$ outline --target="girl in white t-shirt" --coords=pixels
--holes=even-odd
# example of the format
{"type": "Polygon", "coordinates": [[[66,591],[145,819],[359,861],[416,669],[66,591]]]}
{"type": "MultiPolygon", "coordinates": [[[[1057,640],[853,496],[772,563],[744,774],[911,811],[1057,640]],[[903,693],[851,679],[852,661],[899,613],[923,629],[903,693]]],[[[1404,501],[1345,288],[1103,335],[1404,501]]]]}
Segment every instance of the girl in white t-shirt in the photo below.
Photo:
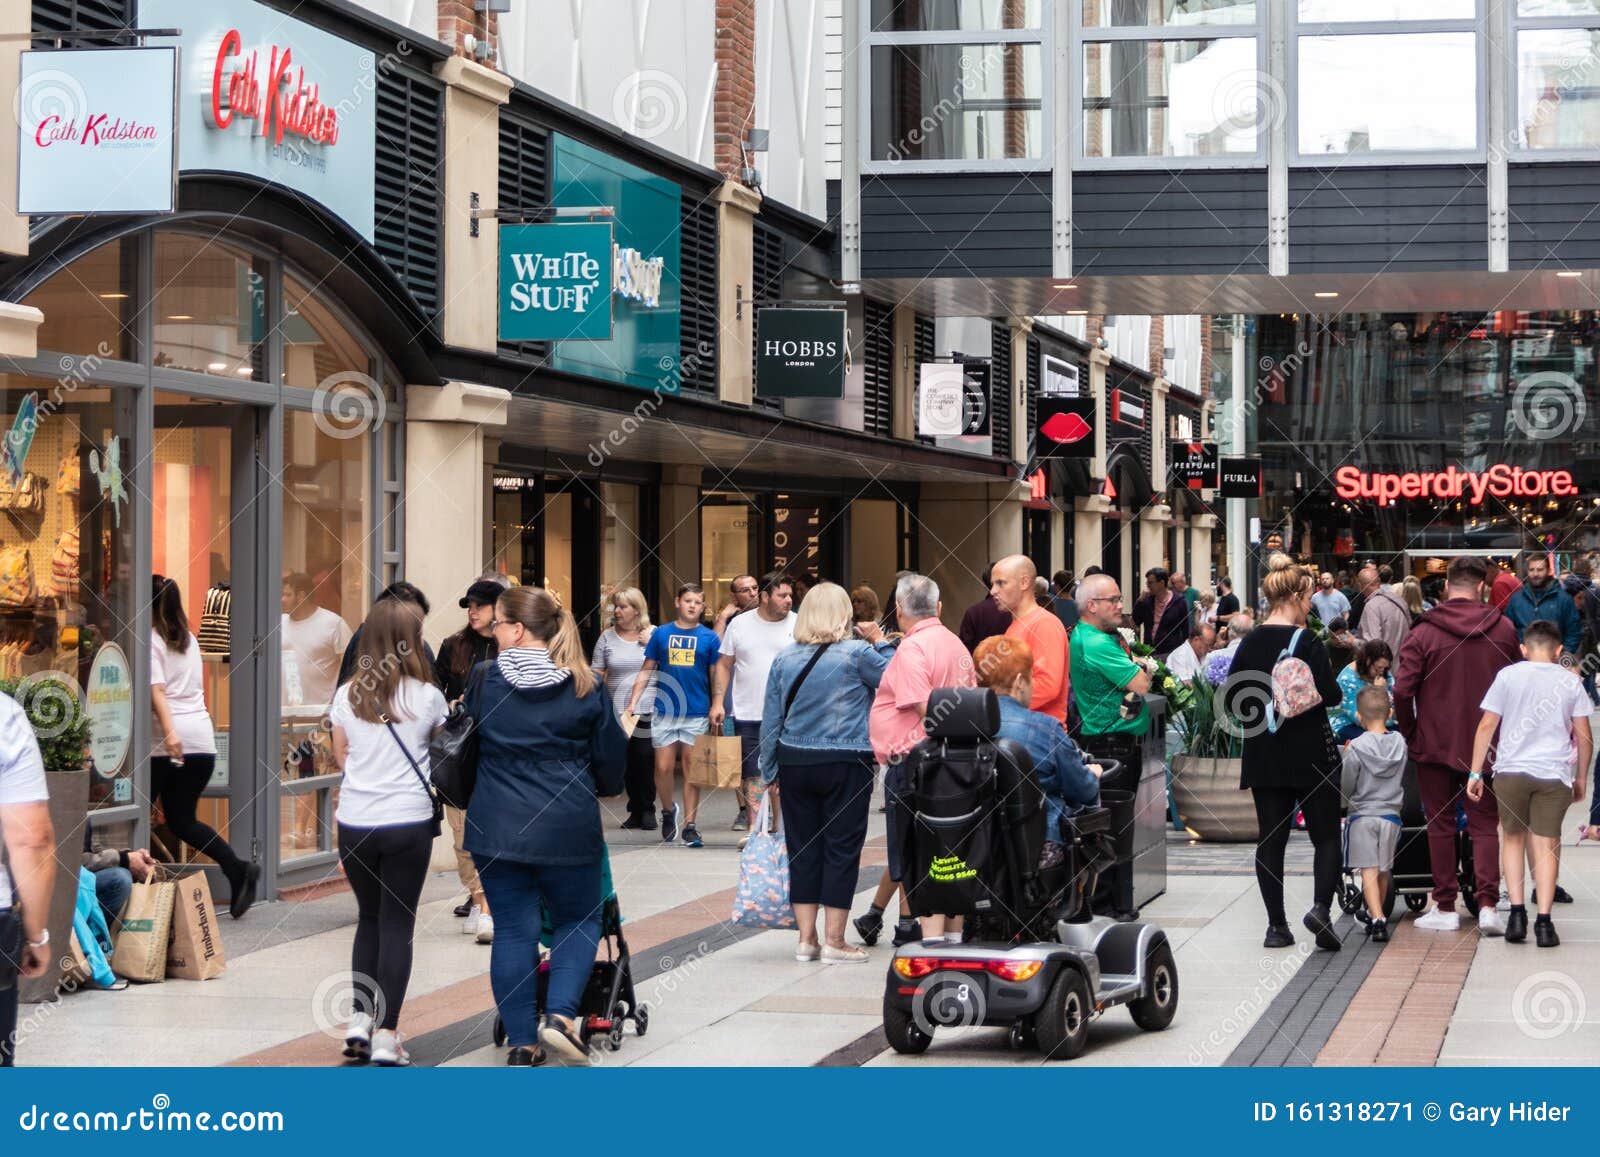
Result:
{"type": "Polygon", "coordinates": [[[245,862],[219,833],[196,817],[199,799],[214,774],[217,751],[212,720],[205,704],[203,663],[198,642],[190,629],[176,581],[156,574],[153,579],[150,661],[151,702],[155,722],[151,769],[151,797],[160,799],[168,828],[182,841],[219,864],[231,888],[230,913],[237,920],[253,905],[259,876],[259,866],[245,862]]]}
{"type": "Polygon", "coordinates": [[[358,921],[352,951],[352,971],[357,1007],[346,1030],[345,1055],[383,1065],[405,1065],[410,1060],[395,1031],[411,972],[416,911],[429,865],[434,837],[433,806],[429,784],[428,742],[444,721],[447,708],[443,692],[434,684],[424,655],[420,613],[408,603],[386,599],[375,603],[358,637],[357,673],[336,691],[331,711],[333,755],[344,774],[336,816],[340,859],[358,903],[358,921]]]}

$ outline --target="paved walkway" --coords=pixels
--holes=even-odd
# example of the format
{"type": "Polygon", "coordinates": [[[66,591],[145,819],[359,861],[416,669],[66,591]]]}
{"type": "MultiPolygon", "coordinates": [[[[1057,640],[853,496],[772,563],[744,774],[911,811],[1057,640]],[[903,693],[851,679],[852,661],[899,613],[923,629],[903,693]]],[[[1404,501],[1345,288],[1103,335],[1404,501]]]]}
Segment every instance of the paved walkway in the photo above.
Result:
{"type": "MultiPolygon", "coordinates": [[[[1290,950],[1262,950],[1263,919],[1248,846],[1197,846],[1174,834],[1168,890],[1144,914],[1165,928],[1175,950],[1181,986],[1179,1016],[1165,1033],[1142,1033],[1123,1010],[1112,1010],[1093,1026],[1084,1065],[1597,1063],[1600,1059],[1600,997],[1588,999],[1600,966],[1600,847],[1567,848],[1562,880],[1578,901],[1556,912],[1564,944],[1553,951],[1477,939],[1475,929],[1448,937],[1417,932],[1406,919],[1381,951],[1345,921],[1346,950],[1335,956],[1315,952],[1307,934],[1290,950]]],[[[649,1034],[600,1057],[606,1065],[1007,1065],[1040,1063],[1036,1053],[1010,1051],[1002,1029],[942,1031],[924,1057],[905,1058],[886,1050],[879,1022],[886,941],[866,965],[826,967],[792,960],[793,933],[740,931],[727,924],[738,866],[730,796],[715,792],[701,811],[707,848],[664,847],[652,832],[609,832],[638,991],[652,1010],[649,1034]]],[[[349,999],[348,958],[355,903],[341,893],[301,903],[261,904],[241,925],[222,928],[230,961],[223,977],[204,983],[174,981],[115,992],[87,992],[23,1010],[19,1055],[24,1065],[93,1064],[107,1060],[136,1065],[336,1065],[339,1010],[349,999]]],[[[489,1040],[494,1008],[486,974],[490,951],[458,933],[453,873],[430,877],[419,919],[413,979],[401,1026],[419,1065],[492,1065],[504,1062],[489,1040]]],[[[1294,835],[1286,884],[1290,912],[1302,910],[1309,900],[1309,844],[1294,835]]],[[[882,861],[881,816],[874,815],[856,905],[864,911],[882,861]]]]}

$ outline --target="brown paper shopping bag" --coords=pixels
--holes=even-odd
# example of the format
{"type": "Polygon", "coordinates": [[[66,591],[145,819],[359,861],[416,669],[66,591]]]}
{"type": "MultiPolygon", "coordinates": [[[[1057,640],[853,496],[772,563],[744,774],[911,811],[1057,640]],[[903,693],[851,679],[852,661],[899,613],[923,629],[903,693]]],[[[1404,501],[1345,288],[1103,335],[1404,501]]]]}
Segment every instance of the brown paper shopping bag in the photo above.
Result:
{"type": "Polygon", "coordinates": [[[166,960],[177,887],[171,880],[154,879],[150,882],[133,884],[114,947],[112,969],[118,975],[137,982],[158,982],[165,979],[166,960]]]}
{"type": "Polygon", "coordinates": [[[202,981],[220,975],[225,969],[225,959],[216,912],[204,872],[193,872],[178,879],[166,964],[166,977],[202,981]]]}
{"type": "Polygon", "coordinates": [[[697,737],[686,768],[686,781],[704,788],[736,788],[741,784],[742,746],[739,737],[704,734],[697,737]]]}

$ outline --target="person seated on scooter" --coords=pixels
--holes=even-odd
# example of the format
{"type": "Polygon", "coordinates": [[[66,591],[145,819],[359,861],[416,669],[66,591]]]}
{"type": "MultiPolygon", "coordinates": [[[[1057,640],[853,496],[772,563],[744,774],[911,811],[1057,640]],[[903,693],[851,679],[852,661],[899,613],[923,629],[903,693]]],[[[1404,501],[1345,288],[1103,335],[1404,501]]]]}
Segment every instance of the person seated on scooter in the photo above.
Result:
{"type": "Polygon", "coordinates": [[[1360,870],[1364,895],[1370,916],[1368,931],[1374,941],[1383,942],[1389,940],[1385,896],[1399,841],[1404,792],[1402,775],[1409,756],[1405,740],[1399,732],[1387,730],[1392,704],[1388,693],[1382,686],[1368,685],[1356,694],[1356,714],[1363,733],[1345,744],[1342,759],[1341,790],[1349,815],[1347,830],[1347,868],[1360,870]]]}
{"type": "Polygon", "coordinates": [[[1098,802],[1101,767],[1087,763],[1077,746],[1055,717],[1029,708],[1033,690],[1034,655],[1027,642],[998,635],[981,642],[973,654],[978,685],[994,690],[999,701],[1001,724],[997,738],[1015,740],[1028,751],[1046,800],[1046,839],[1039,867],[1048,869],[1063,862],[1066,850],[1061,838],[1063,817],[1098,802]]]}

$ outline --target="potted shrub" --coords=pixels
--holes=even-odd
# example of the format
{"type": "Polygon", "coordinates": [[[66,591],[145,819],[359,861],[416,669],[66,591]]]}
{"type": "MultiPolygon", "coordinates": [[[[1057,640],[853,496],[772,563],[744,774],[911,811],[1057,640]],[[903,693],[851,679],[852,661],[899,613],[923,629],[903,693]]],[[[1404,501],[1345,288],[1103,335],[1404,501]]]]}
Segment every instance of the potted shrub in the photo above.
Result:
{"type": "Polygon", "coordinates": [[[1259,832],[1252,795],[1239,789],[1243,743],[1241,727],[1226,714],[1220,690],[1227,677],[1226,659],[1215,655],[1202,672],[1181,686],[1181,694],[1168,694],[1182,752],[1173,756],[1171,787],[1173,803],[1186,829],[1198,838],[1218,842],[1256,842],[1259,832]]]}
{"type": "Polygon", "coordinates": [[[87,752],[90,722],[80,690],[71,677],[58,672],[44,672],[18,680],[0,680],[0,692],[11,696],[23,707],[38,740],[48,784],[50,817],[55,831],[57,872],[47,921],[52,956],[58,965],[38,978],[21,982],[21,1000],[35,1003],[54,999],[65,971],[59,962],[72,959],[69,948],[77,890],[76,866],[82,857],[87,819],[89,776],[87,752]]]}

